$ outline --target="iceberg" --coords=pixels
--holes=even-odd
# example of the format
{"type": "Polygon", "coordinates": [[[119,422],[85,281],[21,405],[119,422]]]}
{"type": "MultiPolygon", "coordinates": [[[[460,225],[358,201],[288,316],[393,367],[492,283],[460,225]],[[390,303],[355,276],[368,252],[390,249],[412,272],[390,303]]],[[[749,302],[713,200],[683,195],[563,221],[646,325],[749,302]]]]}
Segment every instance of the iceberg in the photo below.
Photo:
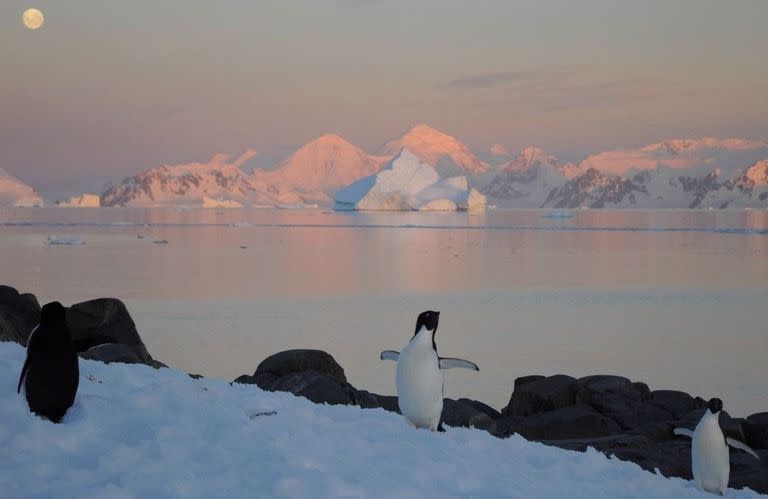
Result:
{"type": "Polygon", "coordinates": [[[65,201],[58,203],[58,207],[77,207],[82,208],[101,207],[100,198],[98,194],[86,193],[79,196],[74,196],[65,201]]]}
{"type": "Polygon", "coordinates": [[[484,209],[486,204],[485,197],[474,189],[469,188],[466,176],[460,176],[441,178],[435,168],[423,162],[407,149],[402,149],[385,167],[381,172],[362,178],[339,190],[334,197],[336,210],[431,211],[450,211],[484,209]]]}

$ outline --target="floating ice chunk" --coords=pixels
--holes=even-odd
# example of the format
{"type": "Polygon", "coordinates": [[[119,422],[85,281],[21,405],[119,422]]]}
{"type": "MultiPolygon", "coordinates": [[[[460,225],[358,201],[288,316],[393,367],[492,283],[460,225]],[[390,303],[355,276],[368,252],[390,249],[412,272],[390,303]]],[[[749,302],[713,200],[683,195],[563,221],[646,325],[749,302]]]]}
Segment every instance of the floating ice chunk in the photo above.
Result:
{"type": "Polygon", "coordinates": [[[85,244],[85,239],[77,236],[65,236],[49,235],[46,240],[46,244],[51,245],[59,245],[76,246],[85,244]]]}
{"type": "MultiPolygon", "coordinates": [[[[422,210],[452,210],[467,209],[469,205],[470,190],[466,176],[458,176],[441,179],[435,168],[423,162],[408,150],[404,148],[381,172],[361,179],[338,191],[335,196],[336,210],[382,210],[399,211],[422,210]]],[[[475,206],[485,206],[485,198],[477,191],[472,200],[475,206]]]]}
{"type": "Polygon", "coordinates": [[[549,212],[544,215],[545,218],[558,219],[566,219],[571,218],[575,215],[572,212],[563,210],[558,211],[553,211],[549,212]]]}
{"type": "Polygon", "coordinates": [[[242,208],[243,204],[237,201],[233,200],[218,198],[212,198],[207,196],[203,196],[202,204],[204,208],[242,208]]]}

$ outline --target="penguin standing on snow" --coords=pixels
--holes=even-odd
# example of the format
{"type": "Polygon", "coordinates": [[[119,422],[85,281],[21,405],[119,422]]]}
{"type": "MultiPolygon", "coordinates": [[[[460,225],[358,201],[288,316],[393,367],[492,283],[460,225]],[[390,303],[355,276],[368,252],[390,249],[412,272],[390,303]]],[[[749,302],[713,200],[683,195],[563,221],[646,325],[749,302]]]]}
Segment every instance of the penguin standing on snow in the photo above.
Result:
{"type": "Polygon", "coordinates": [[[440,422],[443,405],[443,378],[442,369],[463,368],[479,370],[476,364],[462,359],[438,357],[435,338],[440,313],[435,311],[425,311],[418,316],[414,335],[401,353],[391,350],[383,351],[380,355],[380,359],[397,361],[396,381],[399,408],[408,422],[416,428],[425,428],[434,431],[444,431],[440,422]]]}
{"type": "Polygon", "coordinates": [[[40,323],[32,332],[27,343],[27,355],[20,375],[17,393],[24,386],[26,399],[31,411],[56,423],[60,421],[74,401],[79,382],[79,370],[78,357],[66,323],[65,308],[58,302],[52,302],[42,306],[40,323]]]}
{"type": "Polygon", "coordinates": [[[692,470],[695,483],[702,490],[724,496],[729,481],[730,465],[728,446],[744,450],[759,460],[759,456],[752,449],[745,444],[729,437],[725,437],[719,424],[719,415],[723,405],[721,399],[713,398],[708,403],[706,411],[693,431],[686,428],[674,428],[674,434],[692,438],[692,470]]]}

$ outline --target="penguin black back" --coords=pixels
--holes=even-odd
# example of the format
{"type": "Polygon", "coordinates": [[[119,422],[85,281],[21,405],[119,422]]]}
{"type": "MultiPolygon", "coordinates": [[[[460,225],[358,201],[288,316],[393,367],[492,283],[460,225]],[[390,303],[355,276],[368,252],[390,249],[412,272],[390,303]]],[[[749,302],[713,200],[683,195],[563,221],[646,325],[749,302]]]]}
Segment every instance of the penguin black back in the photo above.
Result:
{"type": "Polygon", "coordinates": [[[79,382],[79,367],[77,353],[66,324],[65,308],[57,301],[42,306],[40,323],[28,340],[26,359],[19,378],[18,392],[23,382],[25,389],[25,396],[31,411],[52,421],[58,423],[74,402],[79,382]]]}
{"type": "Polygon", "coordinates": [[[438,326],[440,313],[439,311],[424,311],[418,316],[415,328],[414,337],[418,334],[422,327],[426,327],[428,331],[432,331],[432,338],[433,348],[436,352],[435,334],[438,326]]]}

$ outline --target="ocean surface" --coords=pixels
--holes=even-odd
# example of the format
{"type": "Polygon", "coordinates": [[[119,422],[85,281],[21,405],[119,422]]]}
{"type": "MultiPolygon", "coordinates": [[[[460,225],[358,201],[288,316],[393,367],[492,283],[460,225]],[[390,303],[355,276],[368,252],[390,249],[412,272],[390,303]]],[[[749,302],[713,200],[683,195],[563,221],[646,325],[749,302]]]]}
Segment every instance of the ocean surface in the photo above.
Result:
{"type": "Polygon", "coordinates": [[[395,363],[378,361],[381,349],[401,349],[412,336],[416,315],[427,308],[442,311],[437,340],[440,355],[465,357],[480,364],[480,372],[454,370],[446,372],[446,396],[478,398],[500,409],[507,403],[516,377],[527,375],[614,373],[648,383],[651,388],[679,389],[706,397],[720,396],[733,416],[768,410],[768,211],[489,211],[483,214],[455,213],[351,213],[322,210],[82,209],[0,209],[0,282],[36,294],[42,303],[56,299],[66,304],[109,295],[125,301],[152,356],[176,368],[226,379],[253,372],[262,358],[287,348],[318,348],[328,351],[342,364],[352,385],[381,393],[394,393],[395,363]]]}

